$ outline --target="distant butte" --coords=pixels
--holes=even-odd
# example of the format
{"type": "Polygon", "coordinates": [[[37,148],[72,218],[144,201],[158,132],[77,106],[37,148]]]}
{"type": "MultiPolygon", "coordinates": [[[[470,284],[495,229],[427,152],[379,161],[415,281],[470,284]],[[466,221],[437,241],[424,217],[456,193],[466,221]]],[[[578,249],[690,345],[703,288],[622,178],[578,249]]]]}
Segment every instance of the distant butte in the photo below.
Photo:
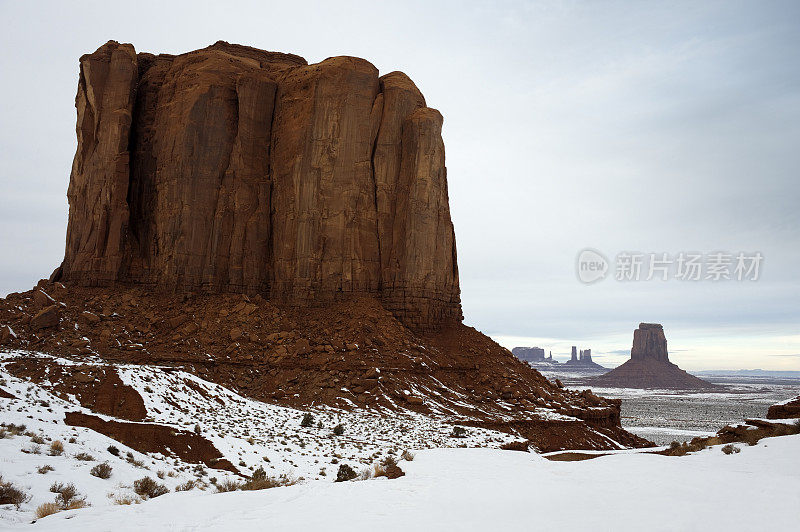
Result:
{"type": "Polygon", "coordinates": [[[594,386],[607,387],[640,388],[696,389],[716,388],[717,386],[692,375],[688,373],[669,361],[666,338],[661,324],[645,323],[640,323],[639,328],[634,331],[634,336],[630,359],[610,372],[583,381],[594,386]]]}

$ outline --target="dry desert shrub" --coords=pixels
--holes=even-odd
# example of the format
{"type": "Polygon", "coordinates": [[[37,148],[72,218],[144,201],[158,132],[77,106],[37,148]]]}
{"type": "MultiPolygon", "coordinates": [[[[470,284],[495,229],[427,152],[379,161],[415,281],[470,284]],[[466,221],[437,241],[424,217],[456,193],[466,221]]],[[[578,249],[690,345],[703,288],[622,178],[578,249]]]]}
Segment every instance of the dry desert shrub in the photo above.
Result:
{"type": "Polygon", "coordinates": [[[81,497],[78,492],[74,484],[64,484],[60,482],[56,482],[50,486],[50,490],[52,493],[56,493],[55,503],[58,504],[61,509],[68,509],[81,508],[87,506],[85,499],[85,496],[81,497]]]}
{"type": "Polygon", "coordinates": [[[142,501],[137,497],[133,497],[122,495],[113,496],[113,503],[116,505],[125,505],[138,504],[142,501]]]}
{"type": "Polygon", "coordinates": [[[41,474],[45,474],[50,471],[54,471],[54,469],[51,465],[47,464],[42,466],[37,467],[37,473],[41,474]]]}
{"type": "Polygon", "coordinates": [[[338,469],[337,474],[336,482],[342,482],[352,480],[356,478],[357,474],[352,467],[346,464],[341,464],[338,469]]]}
{"type": "Polygon", "coordinates": [[[728,455],[741,452],[740,451],[739,447],[732,444],[728,444],[724,446],[721,449],[724,454],[728,455]]]}
{"type": "Polygon", "coordinates": [[[170,491],[162,484],[160,484],[150,477],[144,477],[141,479],[134,481],[133,489],[136,494],[142,497],[149,498],[154,498],[168,493],[170,491]]]}
{"type": "Polygon", "coordinates": [[[404,450],[402,454],[401,455],[401,459],[409,462],[414,460],[415,456],[416,455],[408,450],[404,450]]]}
{"type": "Polygon", "coordinates": [[[68,510],[84,508],[90,506],[88,502],[83,498],[77,499],[72,500],[67,504],[65,509],[68,510]]]}
{"type": "Polygon", "coordinates": [[[305,413],[301,421],[301,427],[307,428],[313,426],[314,422],[314,418],[312,414],[309,413],[305,413]]]}
{"type": "Polygon", "coordinates": [[[10,482],[4,482],[1,475],[0,478],[0,505],[9,504],[14,504],[18,509],[20,505],[26,502],[29,498],[23,491],[15,486],[10,482]]]}
{"type": "Polygon", "coordinates": [[[288,486],[296,484],[297,480],[285,474],[275,477],[269,477],[261,466],[253,473],[251,478],[243,483],[240,487],[240,489],[245,491],[266,489],[283,486],[288,486]]]}
{"type": "Polygon", "coordinates": [[[450,437],[457,438],[465,438],[467,435],[467,431],[464,427],[458,426],[454,426],[450,435],[450,437]]]}
{"type": "Polygon", "coordinates": [[[52,456],[59,456],[63,454],[64,450],[63,443],[59,440],[54,440],[50,446],[49,454],[52,456]]]}
{"type": "Polygon", "coordinates": [[[236,491],[241,488],[241,484],[233,480],[226,480],[223,482],[217,483],[216,486],[217,493],[223,493],[227,492],[236,491]]]}
{"type": "Polygon", "coordinates": [[[198,485],[197,481],[191,479],[186,482],[175,487],[175,491],[178,492],[189,491],[193,489],[198,485]]]}
{"type": "Polygon", "coordinates": [[[87,453],[83,452],[82,452],[75,455],[74,458],[81,461],[94,461],[94,460],[93,456],[87,453]]]}
{"type": "Polygon", "coordinates": [[[40,519],[58,512],[61,510],[61,507],[55,503],[51,502],[42,504],[36,508],[35,513],[35,518],[40,519]]]}
{"type": "Polygon", "coordinates": [[[90,474],[94,476],[103,479],[109,479],[111,475],[112,467],[107,463],[96,464],[90,471],[90,474]]]}
{"type": "Polygon", "coordinates": [[[399,466],[396,459],[391,456],[387,456],[383,461],[378,464],[375,464],[373,468],[373,473],[374,477],[384,477],[391,479],[399,478],[405,474],[399,466]]]}

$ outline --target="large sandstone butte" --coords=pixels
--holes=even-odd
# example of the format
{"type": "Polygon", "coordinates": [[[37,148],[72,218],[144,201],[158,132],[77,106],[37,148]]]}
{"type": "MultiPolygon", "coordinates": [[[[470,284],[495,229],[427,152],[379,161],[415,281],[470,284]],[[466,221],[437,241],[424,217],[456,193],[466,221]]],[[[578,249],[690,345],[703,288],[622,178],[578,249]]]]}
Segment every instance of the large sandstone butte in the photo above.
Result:
{"type": "Polygon", "coordinates": [[[661,324],[645,323],[640,323],[639,328],[634,331],[634,336],[630,359],[618,367],[602,375],[588,379],[584,381],[595,386],[608,387],[641,388],[692,389],[713,388],[717,386],[691,375],[668,360],[667,341],[661,324]]]}
{"type": "Polygon", "coordinates": [[[441,113],[428,107],[416,85],[401,71],[382,75],[366,59],[337,56],[309,66],[302,57],[219,42],[207,48],[175,56],[137,53],[132,45],[110,41],[82,59],[76,101],[78,145],[68,188],[69,214],[65,259],[51,280],[90,286],[141,284],[166,291],[259,294],[277,302],[300,305],[372,295],[407,325],[422,330],[462,318],[454,234],[449,209],[441,113]]]}
{"type": "Polygon", "coordinates": [[[103,361],[102,383],[85,387],[80,404],[101,414],[138,420],[144,415],[135,396],[114,386],[114,364],[138,364],[180,368],[259,400],[303,408],[320,405],[394,412],[410,411],[446,419],[449,423],[498,429],[523,438],[542,452],[572,448],[603,449],[651,444],[621,429],[621,402],[567,389],[552,383],[488,337],[462,323],[453,229],[449,213],[440,113],[428,107],[414,84],[398,71],[382,76],[365,60],[338,56],[310,66],[300,57],[222,43],[180,56],[136,54],[132,46],[111,41],[81,60],[78,96],[78,147],[69,185],[70,214],[64,263],[32,290],[0,298],[0,350],[11,351],[3,361],[19,378],[48,379],[62,391],[73,390],[102,372],[55,370],[29,350],[66,358],[57,363],[73,368],[103,361]]]}

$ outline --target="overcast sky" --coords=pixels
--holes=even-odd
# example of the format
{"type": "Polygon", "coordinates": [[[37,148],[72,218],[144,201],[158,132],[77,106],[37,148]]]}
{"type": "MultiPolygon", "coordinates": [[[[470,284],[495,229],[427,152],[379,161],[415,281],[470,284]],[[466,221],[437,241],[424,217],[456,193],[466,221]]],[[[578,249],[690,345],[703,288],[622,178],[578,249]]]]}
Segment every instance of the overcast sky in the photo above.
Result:
{"type": "Polygon", "coordinates": [[[539,345],[564,357],[572,344],[592,348],[599,362],[613,366],[627,359],[634,329],[642,320],[664,323],[672,359],[687,369],[726,368],[800,369],[800,2],[451,2],[256,2],[231,5],[221,2],[0,2],[0,294],[27,289],[58,266],[63,256],[67,212],[66,189],[76,144],[74,103],[80,58],[110,39],[133,43],[137,51],[178,54],[221,40],[298,54],[313,63],[338,54],[368,58],[383,73],[401,69],[415,80],[429,104],[443,113],[451,208],[455,224],[465,321],[507,345],[539,345]],[[624,251],[647,253],[762,253],[758,281],[615,281],[615,256],[624,251]],[[576,278],[576,257],[584,247],[598,250],[611,261],[608,278],[587,286],[576,278]]]}

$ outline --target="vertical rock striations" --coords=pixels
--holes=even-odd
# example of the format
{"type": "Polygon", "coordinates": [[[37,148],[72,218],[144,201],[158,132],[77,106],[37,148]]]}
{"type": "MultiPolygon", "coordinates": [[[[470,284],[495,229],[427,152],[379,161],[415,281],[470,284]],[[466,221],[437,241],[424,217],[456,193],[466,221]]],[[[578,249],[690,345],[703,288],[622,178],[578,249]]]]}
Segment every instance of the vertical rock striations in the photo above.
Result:
{"type": "Polygon", "coordinates": [[[381,77],[371,63],[354,57],[334,57],[310,66],[300,57],[223,43],[177,56],[136,53],[133,46],[110,41],[82,59],[76,107],[78,144],[69,185],[70,212],[65,259],[55,277],[85,285],[137,283],[168,291],[238,292],[263,295],[279,302],[298,305],[365,295],[375,296],[408,325],[424,330],[462,318],[453,226],[450,218],[440,112],[427,107],[420,91],[406,75],[396,71],[381,77]]]}
{"type": "Polygon", "coordinates": [[[76,132],[78,145],[73,164],[68,192],[69,218],[64,264],[70,268],[71,279],[88,284],[102,284],[116,280],[125,255],[125,245],[129,221],[129,210],[126,198],[128,193],[130,170],[129,138],[131,127],[138,74],[136,54],[132,45],[109,42],[92,54],[81,57],[78,90],[76,98],[77,119],[76,132]]]}
{"type": "Polygon", "coordinates": [[[662,325],[649,323],[640,323],[639,328],[634,331],[633,343],[631,351],[631,359],[638,360],[649,358],[665,362],[669,362],[667,348],[667,342],[662,325]]]}

